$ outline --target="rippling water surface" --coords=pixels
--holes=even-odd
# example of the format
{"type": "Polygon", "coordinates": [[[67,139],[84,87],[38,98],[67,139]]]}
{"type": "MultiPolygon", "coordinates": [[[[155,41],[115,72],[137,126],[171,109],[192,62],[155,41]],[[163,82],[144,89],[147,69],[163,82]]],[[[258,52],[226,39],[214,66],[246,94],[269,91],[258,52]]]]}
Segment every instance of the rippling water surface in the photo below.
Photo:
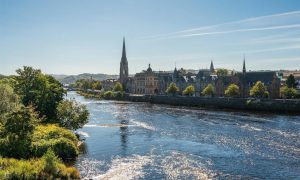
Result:
{"type": "Polygon", "coordinates": [[[86,137],[85,146],[85,153],[81,154],[77,161],[76,166],[79,170],[83,178],[106,179],[299,179],[300,175],[300,116],[267,115],[241,112],[218,111],[161,105],[156,105],[145,103],[138,103],[111,101],[103,101],[86,99],[71,92],[67,96],[87,105],[90,112],[89,123],[77,131],[86,137]]]}

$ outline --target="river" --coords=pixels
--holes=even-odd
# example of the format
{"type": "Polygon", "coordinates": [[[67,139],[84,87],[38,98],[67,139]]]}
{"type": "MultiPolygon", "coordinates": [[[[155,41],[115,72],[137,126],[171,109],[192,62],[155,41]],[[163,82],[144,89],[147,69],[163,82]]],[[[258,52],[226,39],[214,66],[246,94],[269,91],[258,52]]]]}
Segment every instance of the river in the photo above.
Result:
{"type": "Polygon", "coordinates": [[[239,112],[201,109],[144,103],[139,103],[85,99],[74,92],[69,92],[68,97],[73,98],[81,103],[86,104],[90,113],[89,123],[77,132],[86,137],[85,144],[85,152],[79,156],[75,165],[79,170],[83,178],[106,179],[299,179],[300,175],[300,116],[291,116],[253,113],[249,112],[239,112]]]}

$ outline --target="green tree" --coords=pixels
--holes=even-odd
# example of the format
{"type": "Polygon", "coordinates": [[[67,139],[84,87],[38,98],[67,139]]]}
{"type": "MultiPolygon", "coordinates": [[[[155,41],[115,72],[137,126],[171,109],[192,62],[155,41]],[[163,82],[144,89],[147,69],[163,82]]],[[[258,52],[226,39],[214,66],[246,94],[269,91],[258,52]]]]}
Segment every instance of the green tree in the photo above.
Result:
{"type": "Polygon", "coordinates": [[[60,102],[57,108],[57,113],[58,121],[61,127],[64,127],[69,129],[74,130],[81,128],[85,124],[88,122],[89,113],[85,105],[82,105],[78,103],[74,100],[65,100],[61,102],[60,102]]]}
{"type": "Polygon", "coordinates": [[[177,87],[175,83],[171,83],[168,87],[166,91],[167,94],[170,94],[175,95],[178,91],[179,93],[179,88],[177,87]]]}
{"type": "Polygon", "coordinates": [[[295,98],[297,96],[297,92],[295,88],[290,88],[287,86],[285,86],[281,88],[281,93],[283,96],[283,97],[288,99],[295,98]]]}
{"type": "Polygon", "coordinates": [[[217,75],[218,77],[223,76],[229,75],[228,74],[228,70],[226,69],[218,69],[217,71],[217,75]]]}
{"type": "Polygon", "coordinates": [[[30,155],[31,138],[34,130],[39,120],[38,121],[37,115],[34,111],[32,107],[25,107],[23,106],[18,109],[8,114],[7,119],[7,120],[4,124],[4,133],[3,131],[0,147],[0,151],[1,155],[9,157],[20,158],[28,158],[30,155]]]}
{"type": "Polygon", "coordinates": [[[24,66],[23,69],[18,69],[17,72],[18,76],[16,76],[17,83],[16,87],[16,91],[21,97],[22,101],[25,106],[33,105],[39,113],[41,117],[45,117],[46,122],[55,122],[56,118],[56,109],[59,102],[63,100],[63,97],[65,93],[61,83],[60,83],[55,79],[51,76],[42,74],[40,70],[32,69],[34,68],[24,66]]]}
{"type": "Polygon", "coordinates": [[[187,95],[192,96],[195,92],[195,87],[192,85],[191,85],[187,87],[186,88],[183,92],[184,95],[187,95]]]}
{"type": "Polygon", "coordinates": [[[8,84],[0,83],[0,124],[3,123],[4,123],[5,117],[6,115],[16,109],[17,109],[20,104],[19,98],[15,93],[12,87],[11,88],[8,84]]]}
{"type": "Polygon", "coordinates": [[[269,95],[269,91],[268,93],[267,89],[261,81],[257,81],[254,86],[250,89],[250,96],[258,98],[267,98],[269,95]]]}
{"type": "Polygon", "coordinates": [[[92,85],[92,89],[95,90],[101,90],[102,89],[102,85],[100,81],[94,81],[92,85]]]}
{"type": "Polygon", "coordinates": [[[287,79],[286,82],[287,87],[290,88],[296,88],[297,84],[295,79],[293,75],[291,74],[290,74],[287,79]]]}
{"type": "Polygon", "coordinates": [[[114,87],[114,90],[112,91],[118,92],[119,91],[123,91],[123,88],[121,83],[117,82],[114,87]]]}
{"type": "Polygon", "coordinates": [[[214,88],[212,84],[208,84],[204,89],[203,88],[202,95],[207,96],[213,96],[214,94],[214,88]]]}
{"type": "Polygon", "coordinates": [[[239,96],[240,93],[239,86],[238,86],[235,84],[230,84],[226,90],[225,91],[225,96],[230,97],[235,97],[239,96]]]}

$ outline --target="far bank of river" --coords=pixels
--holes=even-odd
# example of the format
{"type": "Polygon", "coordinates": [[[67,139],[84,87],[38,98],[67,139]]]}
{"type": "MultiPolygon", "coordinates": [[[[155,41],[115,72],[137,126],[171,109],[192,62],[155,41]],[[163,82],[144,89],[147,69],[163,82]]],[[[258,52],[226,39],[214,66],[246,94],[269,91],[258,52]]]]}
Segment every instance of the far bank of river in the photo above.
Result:
{"type": "Polygon", "coordinates": [[[91,115],[88,124],[78,131],[86,137],[86,151],[77,159],[76,166],[80,171],[83,178],[116,179],[231,179],[297,179],[300,175],[300,116],[293,116],[246,112],[237,112],[207,109],[184,107],[138,102],[101,100],[87,99],[73,92],[69,92],[67,96],[87,105],[91,115]]]}

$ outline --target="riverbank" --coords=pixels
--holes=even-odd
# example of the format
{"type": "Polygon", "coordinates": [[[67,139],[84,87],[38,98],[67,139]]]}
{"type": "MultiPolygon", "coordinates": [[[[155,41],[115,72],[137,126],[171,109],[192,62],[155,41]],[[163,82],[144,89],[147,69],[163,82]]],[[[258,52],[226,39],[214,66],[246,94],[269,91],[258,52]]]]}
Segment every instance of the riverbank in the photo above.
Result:
{"type": "Polygon", "coordinates": [[[184,106],[203,107],[212,108],[229,109],[240,110],[263,111],[267,112],[284,113],[295,113],[300,114],[300,100],[280,99],[266,99],[244,98],[236,98],[214,97],[197,97],[175,96],[153,95],[135,95],[125,94],[121,100],[136,102],[147,102],[155,104],[165,104],[179,106],[184,106]]]}

